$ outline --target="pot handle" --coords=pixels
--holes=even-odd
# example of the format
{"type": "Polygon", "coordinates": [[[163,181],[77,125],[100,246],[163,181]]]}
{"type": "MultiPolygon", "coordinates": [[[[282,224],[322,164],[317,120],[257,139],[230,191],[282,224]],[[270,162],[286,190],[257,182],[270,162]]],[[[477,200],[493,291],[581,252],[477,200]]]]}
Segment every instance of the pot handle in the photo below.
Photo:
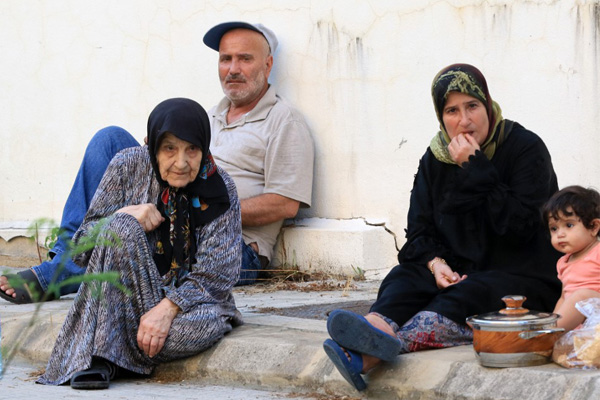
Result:
{"type": "Polygon", "coordinates": [[[523,339],[530,339],[543,335],[561,332],[563,332],[566,330],[563,328],[550,328],[552,329],[548,329],[533,331],[526,331],[519,333],[519,337],[523,339]]]}
{"type": "Polygon", "coordinates": [[[499,313],[506,315],[513,315],[526,314],[529,310],[522,307],[522,305],[526,299],[526,297],[521,295],[508,295],[501,298],[501,300],[506,304],[506,308],[500,310],[499,313]]]}

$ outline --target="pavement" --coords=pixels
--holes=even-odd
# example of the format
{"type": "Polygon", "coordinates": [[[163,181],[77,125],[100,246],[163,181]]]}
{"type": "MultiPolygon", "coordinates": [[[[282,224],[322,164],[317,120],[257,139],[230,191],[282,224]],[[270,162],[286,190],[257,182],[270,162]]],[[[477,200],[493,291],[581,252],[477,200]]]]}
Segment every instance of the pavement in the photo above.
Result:
{"type": "MultiPolygon", "coordinates": [[[[236,304],[244,316],[245,324],[235,329],[211,349],[197,356],[159,366],[148,381],[152,384],[176,384],[203,390],[200,398],[204,398],[206,387],[231,388],[230,392],[216,392],[210,398],[221,399],[251,398],[379,399],[537,399],[544,400],[600,398],[600,371],[569,370],[551,363],[542,366],[500,369],[483,367],[479,363],[471,346],[425,351],[397,356],[395,362],[382,365],[367,375],[368,389],[359,393],[345,381],[324,353],[322,343],[327,337],[325,316],[333,308],[346,308],[363,312],[376,297],[379,281],[321,282],[262,284],[235,289],[236,304]],[[240,389],[245,394],[235,397],[240,389]]],[[[0,299],[0,314],[3,352],[16,343],[20,343],[11,377],[23,367],[43,369],[72,301],[73,295],[40,305],[16,305],[0,299]]],[[[125,391],[140,386],[136,381],[116,381],[115,385],[125,391]]],[[[36,385],[29,394],[48,393],[49,388],[36,385]]],[[[9,384],[6,376],[0,383],[0,387],[9,384]]],[[[118,398],[130,398],[125,392],[118,398]]]]}
{"type": "Polygon", "coordinates": [[[29,366],[20,364],[11,364],[0,382],[0,388],[1,398],[10,400],[53,399],[113,400],[117,399],[132,400],[163,400],[167,399],[188,400],[206,399],[229,400],[276,400],[293,398],[293,400],[315,400],[314,396],[305,396],[278,391],[270,391],[204,384],[195,383],[189,383],[185,381],[165,383],[153,379],[119,380],[111,382],[110,390],[100,390],[96,391],[71,389],[69,385],[54,387],[33,384],[38,371],[29,366]]]}

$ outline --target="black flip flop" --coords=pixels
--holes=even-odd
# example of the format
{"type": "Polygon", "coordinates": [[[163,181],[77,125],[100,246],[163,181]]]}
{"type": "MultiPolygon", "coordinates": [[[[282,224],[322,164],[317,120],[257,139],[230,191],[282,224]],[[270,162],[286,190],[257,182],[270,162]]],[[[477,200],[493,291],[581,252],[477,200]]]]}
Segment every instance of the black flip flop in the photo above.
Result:
{"type": "Polygon", "coordinates": [[[2,275],[14,282],[14,280],[21,282],[14,287],[16,297],[7,295],[4,291],[0,290],[0,297],[10,302],[17,304],[28,304],[41,301],[50,301],[56,298],[53,294],[49,293],[46,295],[35,274],[31,269],[26,269],[28,270],[21,271],[16,274],[10,274],[2,275]],[[31,294],[35,294],[36,298],[36,302],[32,299],[31,294]]]}
{"type": "Polygon", "coordinates": [[[73,374],[70,380],[70,384],[71,388],[76,389],[89,390],[108,389],[109,387],[111,378],[114,378],[116,372],[116,368],[111,368],[112,365],[101,359],[94,359],[90,368],[82,371],[79,371],[73,374]]]}

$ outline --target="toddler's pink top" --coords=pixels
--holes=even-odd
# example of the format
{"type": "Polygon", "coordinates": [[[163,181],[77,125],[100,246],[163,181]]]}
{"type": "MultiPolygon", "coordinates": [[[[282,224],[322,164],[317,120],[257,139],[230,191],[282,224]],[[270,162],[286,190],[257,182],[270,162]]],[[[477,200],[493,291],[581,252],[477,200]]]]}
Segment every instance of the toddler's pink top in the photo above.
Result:
{"type": "Polygon", "coordinates": [[[570,254],[566,254],[558,260],[557,265],[558,277],[561,281],[563,285],[563,291],[566,298],[576,290],[581,289],[592,289],[600,292],[600,244],[596,244],[584,257],[584,258],[574,262],[569,262],[570,254]]]}

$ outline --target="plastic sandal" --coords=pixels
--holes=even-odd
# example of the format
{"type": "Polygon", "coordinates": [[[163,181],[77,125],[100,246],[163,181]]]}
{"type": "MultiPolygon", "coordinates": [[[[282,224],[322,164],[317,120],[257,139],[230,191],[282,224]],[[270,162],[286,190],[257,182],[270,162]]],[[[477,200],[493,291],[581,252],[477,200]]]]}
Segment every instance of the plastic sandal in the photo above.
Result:
{"type": "Polygon", "coordinates": [[[366,389],[367,385],[363,379],[361,373],[363,366],[363,361],[361,355],[352,351],[346,350],[350,357],[350,361],[342,348],[334,341],[328,338],[323,344],[323,348],[330,359],[343,377],[359,391],[366,389]]]}
{"type": "Polygon", "coordinates": [[[116,370],[116,366],[114,366],[108,362],[101,359],[93,359],[91,367],[85,370],[74,373],[71,378],[70,383],[71,388],[76,389],[89,390],[104,389],[108,389],[110,384],[110,380],[115,378],[116,370]]]}
{"type": "Polygon", "coordinates": [[[373,356],[385,361],[393,361],[399,353],[401,349],[401,344],[398,339],[374,327],[361,315],[345,310],[335,310],[330,313],[327,323],[327,329],[332,339],[345,349],[373,356]]]}
{"type": "Polygon", "coordinates": [[[21,271],[16,274],[10,274],[2,275],[11,280],[25,281],[19,283],[17,287],[13,287],[17,296],[15,297],[7,295],[4,291],[0,290],[0,297],[10,302],[17,304],[26,304],[35,303],[26,287],[25,289],[25,284],[37,297],[38,301],[44,300],[45,301],[50,301],[56,298],[53,294],[49,293],[46,295],[35,274],[31,269],[26,269],[28,270],[21,271]]]}

